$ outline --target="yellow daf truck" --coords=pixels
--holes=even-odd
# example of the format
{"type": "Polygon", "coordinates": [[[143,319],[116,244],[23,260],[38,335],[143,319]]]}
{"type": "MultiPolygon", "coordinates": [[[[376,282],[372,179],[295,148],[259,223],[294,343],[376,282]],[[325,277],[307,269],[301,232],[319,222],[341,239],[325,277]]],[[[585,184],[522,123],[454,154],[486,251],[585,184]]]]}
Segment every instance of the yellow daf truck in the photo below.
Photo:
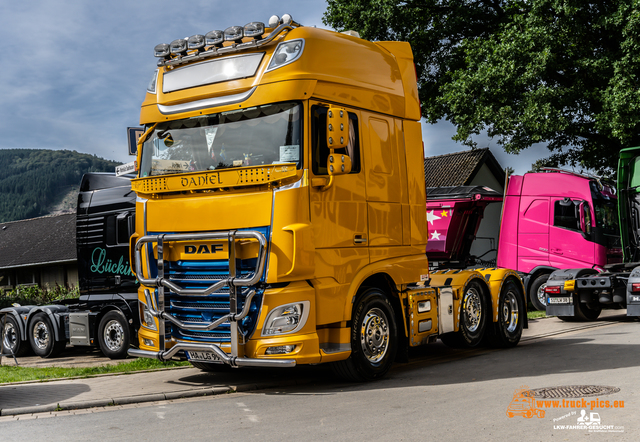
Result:
{"type": "Polygon", "coordinates": [[[343,33],[301,26],[287,15],[271,17],[268,24],[257,22],[196,35],[154,47],[158,63],[140,112],[145,131],[138,144],[137,177],[131,184],[137,195],[135,233],[131,238],[131,263],[141,284],[139,292],[140,320],[139,349],[129,349],[129,355],[159,359],[186,358],[196,367],[213,371],[225,366],[291,367],[300,364],[332,363],[337,373],[351,380],[373,380],[384,375],[398,355],[406,356],[408,348],[441,339],[450,344],[472,347],[486,341],[502,346],[517,345],[527,316],[522,284],[516,272],[503,269],[429,271],[425,248],[428,239],[419,102],[412,51],[408,42],[366,42],[353,32],[343,33]]]}

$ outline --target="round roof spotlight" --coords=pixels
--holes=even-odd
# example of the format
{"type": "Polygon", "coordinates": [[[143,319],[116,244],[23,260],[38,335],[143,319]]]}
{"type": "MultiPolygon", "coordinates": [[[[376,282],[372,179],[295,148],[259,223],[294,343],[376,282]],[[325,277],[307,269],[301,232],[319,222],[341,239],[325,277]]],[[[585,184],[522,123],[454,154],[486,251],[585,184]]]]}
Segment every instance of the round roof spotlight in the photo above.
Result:
{"type": "Polygon", "coordinates": [[[170,47],[171,54],[178,55],[182,55],[186,54],[187,50],[187,40],[185,39],[178,39],[171,42],[170,47]]]}
{"type": "Polygon", "coordinates": [[[282,23],[286,25],[288,25],[292,24],[293,20],[292,16],[289,14],[284,14],[282,17],[282,23]]]}
{"type": "Polygon", "coordinates": [[[224,37],[225,41],[233,41],[237,43],[240,43],[244,35],[244,27],[240,26],[232,26],[224,30],[224,37]]]}
{"type": "Polygon", "coordinates": [[[265,27],[264,23],[260,22],[252,22],[244,25],[244,36],[248,37],[252,37],[257,40],[261,39],[261,38],[265,31],[265,27]]]}
{"type": "Polygon", "coordinates": [[[205,46],[205,36],[203,35],[197,34],[188,38],[187,43],[187,48],[190,50],[198,50],[199,52],[203,50],[205,46]]]}
{"type": "Polygon", "coordinates": [[[276,15],[272,15],[274,16],[271,16],[268,22],[268,26],[271,28],[276,28],[280,23],[280,17],[276,15]]]}
{"type": "Polygon", "coordinates": [[[221,46],[224,41],[224,32],[220,30],[215,30],[208,32],[205,36],[205,42],[207,46],[221,46]]]}
{"type": "Polygon", "coordinates": [[[170,54],[170,45],[165,43],[161,44],[159,44],[154,47],[154,56],[157,57],[168,57],[170,54]]]}

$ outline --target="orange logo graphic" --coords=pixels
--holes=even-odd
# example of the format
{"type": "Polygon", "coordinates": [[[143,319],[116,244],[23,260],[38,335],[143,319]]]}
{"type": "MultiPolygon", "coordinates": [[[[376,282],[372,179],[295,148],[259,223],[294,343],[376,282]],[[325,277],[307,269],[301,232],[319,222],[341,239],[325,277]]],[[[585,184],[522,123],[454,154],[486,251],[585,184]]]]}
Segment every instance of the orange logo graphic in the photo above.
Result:
{"type": "Polygon", "coordinates": [[[527,386],[522,386],[516,390],[512,400],[507,409],[506,413],[509,418],[513,418],[515,416],[521,416],[525,418],[531,418],[535,415],[542,419],[545,415],[545,410],[536,407],[535,397],[527,386]]]}

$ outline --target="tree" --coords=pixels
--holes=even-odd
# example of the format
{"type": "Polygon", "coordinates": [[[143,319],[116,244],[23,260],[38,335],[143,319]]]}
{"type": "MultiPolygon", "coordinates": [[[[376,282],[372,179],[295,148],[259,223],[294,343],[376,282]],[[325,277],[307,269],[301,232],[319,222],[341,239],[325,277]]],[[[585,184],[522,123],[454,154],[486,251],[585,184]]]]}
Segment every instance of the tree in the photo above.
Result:
{"type": "Polygon", "coordinates": [[[474,148],[473,136],[485,130],[508,152],[516,153],[536,143],[547,143],[551,154],[543,163],[551,165],[570,165],[593,169],[602,174],[614,174],[619,149],[640,144],[640,0],[596,0],[589,2],[578,0],[414,0],[329,0],[324,22],[338,30],[353,29],[369,40],[405,40],[411,43],[415,58],[423,115],[430,124],[446,118],[458,128],[454,139],[474,148]]]}

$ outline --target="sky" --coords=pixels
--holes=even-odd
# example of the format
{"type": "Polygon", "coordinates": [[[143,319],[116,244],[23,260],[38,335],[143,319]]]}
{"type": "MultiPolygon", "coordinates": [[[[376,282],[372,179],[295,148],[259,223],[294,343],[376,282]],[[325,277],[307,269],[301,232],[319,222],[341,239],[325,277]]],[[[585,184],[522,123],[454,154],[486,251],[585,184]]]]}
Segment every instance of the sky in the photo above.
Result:
{"type": "MultiPolygon", "coordinates": [[[[37,148],[74,150],[125,163],[134,160],[128,155],[126,128],[139,125],[139,109],[156,65],[153,49],[156,44],[169,43],[174,39],[256,21],[268,22],[270,15],[289,13],[301,25],[323,27],[322,16],[327,7],[324,0],[282,0],[270,2],[262,0],[229,1],[211,0],[170,1],[166,0],[112,0],[105,2],[82,0],[33,0],[0,2],[0,39],[6,51],[0,70],[0,83],[3,87],[0,97],[0,148],[37,148]]],[[[467,150],[465,146],[450,139],[455,133],[454,126],[444,121],[434,125],[423,124],[423,139],[427,156],[467,150]]],[[[519,155],[507,155],[495,141],[480,135],[476,140],[479,147],[489,147],[502,167],[512,167],[516,173],[526,173],[535,160],[549,153],[542,145],[528,149],[519,155]]]]}

